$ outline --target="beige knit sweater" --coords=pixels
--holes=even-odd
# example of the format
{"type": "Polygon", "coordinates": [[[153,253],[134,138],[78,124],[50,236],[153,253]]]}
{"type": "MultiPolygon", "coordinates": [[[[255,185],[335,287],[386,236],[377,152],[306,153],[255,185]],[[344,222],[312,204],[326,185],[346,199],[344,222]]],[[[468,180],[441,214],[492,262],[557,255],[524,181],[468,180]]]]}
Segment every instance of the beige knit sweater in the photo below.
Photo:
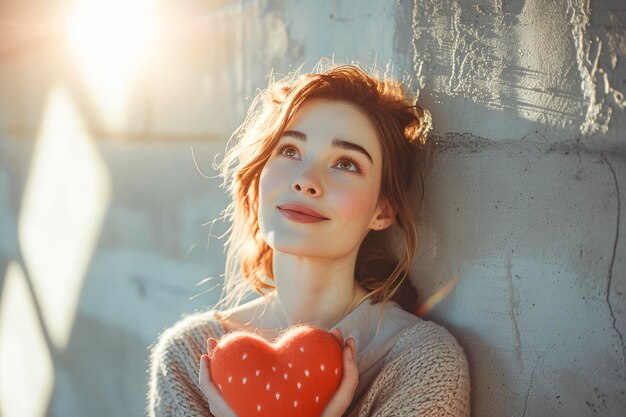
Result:
{"type": "MultiPolygon", "coordinates": [[[[354,336],[357,344],[357,361],[360,379],[352,404],[344,415],[351,417],[470,416],[470,384],[468,366],[464,352],[453,336],[444,328],[432,322],[423,320],[403,310],[394,301],[383,307],[366,301],[333,327],[339,327],[345,337],[354,336]],[[380,328],[376,325],[384,308],[384,314],[380,328]]],[[[218,339],[226,333],[217,320],[220,312],[212,311],[195,313],[180,320],[173,326],[163,332],[151,350],[146,414],[150,417],[183,416],[212,417],[208,404],[197,383],[198,379],[200,356],[206,352],[206,340],[210,337],[218,339]]]]}

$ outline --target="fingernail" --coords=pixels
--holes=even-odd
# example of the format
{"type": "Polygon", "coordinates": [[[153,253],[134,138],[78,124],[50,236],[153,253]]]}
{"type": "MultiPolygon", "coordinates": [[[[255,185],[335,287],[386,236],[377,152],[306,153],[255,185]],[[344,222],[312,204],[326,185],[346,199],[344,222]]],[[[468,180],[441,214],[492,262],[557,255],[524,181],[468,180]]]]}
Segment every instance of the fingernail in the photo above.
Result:
{"type": "Polygon", "coordinates": [[[352,361],[354,358],[354,354],[352,348],[349,346],[347,349],[347,356],[350,361],[352,361]]]}
{"type": "Polygon", "coordinates": [[[351,336],[351,337],[348,338],[348,340],[352,340],[353,343],[355,348],[356,348],[357,344],[356,345],[356,340],[355,338],[351,336]]]}

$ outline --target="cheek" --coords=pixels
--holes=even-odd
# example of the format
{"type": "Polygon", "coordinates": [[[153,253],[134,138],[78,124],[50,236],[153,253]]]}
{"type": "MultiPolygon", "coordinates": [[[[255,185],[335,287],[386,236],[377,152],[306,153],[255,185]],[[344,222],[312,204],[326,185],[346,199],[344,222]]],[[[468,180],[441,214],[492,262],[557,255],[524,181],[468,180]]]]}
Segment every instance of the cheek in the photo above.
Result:
{"type": "Polygon", "coordinates": [[[372,192],[372,187],[353,187],[347,188],[337,195],[337,206],[341,208],[344,217],[353,221],[357,219],[363,219],[363,223],[369,221],[369,217],[373,214],[376,204],[377,193],[372,192]]]}
{"type": "Polygon", "coordinates": [[[269,196],[273,195],[282,185],[284,181],[284,175],[277,175],[278,170],[267,167],[262,170],[259,179],[259,188],[260,200],[262,200],[269,196]],[[281,181],[282,176],[282,183],[281,181]]]}
{"type": "Polygon", "coordinates": [[[259,180],[258,219],[259,223],[264,223],[264,220],[269,220],[268,215],[271,215],[274,205],[279,203],[278,199],[283,196],[286,188],[288,186],[286,176],[285,174],[271,166],[267,166],[267,170],[265,167],[260,173],[259,180]]]}

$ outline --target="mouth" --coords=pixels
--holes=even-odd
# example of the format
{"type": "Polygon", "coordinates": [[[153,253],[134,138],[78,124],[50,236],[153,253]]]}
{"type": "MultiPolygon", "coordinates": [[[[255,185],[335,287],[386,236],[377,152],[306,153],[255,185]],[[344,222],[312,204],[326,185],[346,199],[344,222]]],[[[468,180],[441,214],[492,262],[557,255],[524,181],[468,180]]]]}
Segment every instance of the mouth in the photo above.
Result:
{"type": "Polygon", "coordinates": [[[291,220],[302,222],[315,222],[329,220],[329,219],[313,209],[299,204],[282,204],[284,205],[277,206],[277,208],[281,214],[291,220]]]}

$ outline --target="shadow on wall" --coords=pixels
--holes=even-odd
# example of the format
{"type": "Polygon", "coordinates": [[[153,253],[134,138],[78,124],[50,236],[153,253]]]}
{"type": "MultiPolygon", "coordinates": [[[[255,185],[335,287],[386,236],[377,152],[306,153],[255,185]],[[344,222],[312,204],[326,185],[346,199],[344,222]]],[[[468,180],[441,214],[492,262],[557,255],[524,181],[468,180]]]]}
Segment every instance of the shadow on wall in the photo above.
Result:
{"type": "Polygon", "coordinates": [[[136,334],[121,326],[115,326],[97,318],[79,313],[75,320],[72,339],[66,350],[58,353],[54,360],[58,370],[55,374],[53,401],[50,403],[47,415],[94,415],[94,404],[98,404],[97,414],[102,415],[119,415],[120,410],[125,410],[130,415],[139,416],[144,414],[143,402],[133,397],[145,387],[145,370],[147,366],[145,342],[136,334]]]}

